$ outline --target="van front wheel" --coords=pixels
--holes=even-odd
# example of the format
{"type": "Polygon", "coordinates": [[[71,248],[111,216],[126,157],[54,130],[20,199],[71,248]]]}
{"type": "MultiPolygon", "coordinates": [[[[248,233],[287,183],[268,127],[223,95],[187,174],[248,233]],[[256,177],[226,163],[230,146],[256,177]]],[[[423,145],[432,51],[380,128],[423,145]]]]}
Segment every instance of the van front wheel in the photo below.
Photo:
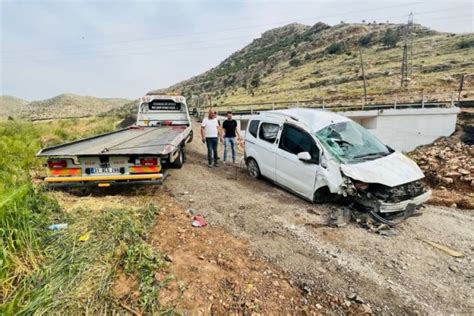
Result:
{"type": "Polygon", "coordinates": [[[261,177],[259,176],[261,176],[258,164],[253,158],[249,158],[247,161],[247,167],[248,173],[251,177],[256,179],[261,177]]]}

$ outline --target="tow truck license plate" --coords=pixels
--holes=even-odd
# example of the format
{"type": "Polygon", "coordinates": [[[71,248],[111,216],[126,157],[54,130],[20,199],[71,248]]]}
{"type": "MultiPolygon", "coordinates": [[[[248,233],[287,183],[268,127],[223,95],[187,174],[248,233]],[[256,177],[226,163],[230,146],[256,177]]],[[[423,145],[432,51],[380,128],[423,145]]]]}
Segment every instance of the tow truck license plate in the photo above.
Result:
{"type": "Polygon", "coordinates": [[[114,168],[108,167],[110,168],[91,168],[91,174],[95,174],[110,173],[120,173],[120,168],[114,168]]]}

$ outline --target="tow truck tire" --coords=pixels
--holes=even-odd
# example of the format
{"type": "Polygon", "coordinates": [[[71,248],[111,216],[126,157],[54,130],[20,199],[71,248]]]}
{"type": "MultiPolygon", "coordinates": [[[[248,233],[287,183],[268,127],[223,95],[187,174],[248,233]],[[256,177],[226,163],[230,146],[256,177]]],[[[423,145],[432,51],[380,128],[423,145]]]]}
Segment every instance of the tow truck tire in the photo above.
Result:
{"type": "Polygon", "coordinates": [[[184,148],[182,147],[180,147],[178,156],[171,165],[172,168],[180,169],[183,166],[185,157],[184,150],[184,148]]]}
{"type": "Polygon", "coordinates": [[[251,158],[248,158],[247,161],[247,167],[248,173],[252,178],[257,179],[261,177],[260,169],[259,168],[258,164],[255,159],[251,158]]]}

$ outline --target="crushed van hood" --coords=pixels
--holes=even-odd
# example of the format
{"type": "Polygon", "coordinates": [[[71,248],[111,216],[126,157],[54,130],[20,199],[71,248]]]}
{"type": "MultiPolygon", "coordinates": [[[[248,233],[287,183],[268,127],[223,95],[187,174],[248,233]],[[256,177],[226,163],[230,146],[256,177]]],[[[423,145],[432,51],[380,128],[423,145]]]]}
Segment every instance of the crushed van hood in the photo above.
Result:
{"type": "Polygon", "coordinates": [[[415,181],[424,177],[424,175],[416,163],[404,155],[398,152],[393,153],[384,157],[356,164],[342,164],[341,167],[342,172],[347,176],[353,179],[367,183],[377,183],[392,187],[415,181]]]}

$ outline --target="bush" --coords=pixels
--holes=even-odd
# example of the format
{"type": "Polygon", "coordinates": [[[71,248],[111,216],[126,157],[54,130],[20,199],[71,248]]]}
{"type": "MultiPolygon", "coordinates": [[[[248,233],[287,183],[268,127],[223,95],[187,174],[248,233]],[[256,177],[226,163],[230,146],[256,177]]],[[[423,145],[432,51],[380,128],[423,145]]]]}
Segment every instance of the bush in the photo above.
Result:
{"type": "Polygon", "coordinates": [[[257,88],[260,84],[260,77],[259,79],[258,75],[254,75],[254,76],[251,82],[250,83],[250,84],[252,88],[257,88]]]}
{"type": "Polygon", "coordinates": [[[297,58],[293,58],[295,59],[292,59],[289,61],[289,65],[295,67],[297,67],[301,65],[302,63],[300,59],[297,58]]]}
{"type": "Polygon", "coordinates": [[[396,32],[391,29],[387,29],[382,38],[382,42],[385,47],[388,48],[394,48],[399,40],[399,36],[396,32]]]}
{"type": "Polygon", "coordinates": [[[459,49],[463,49],[470,48],[474,47],[474,38],[466,39],[465,38],[456,44],[459,49]]]}
{"type": "Polygon", "coordinates": [[[336,43],[333,43],[329,46],[328,46],[326,50],[328,54],[339,54],[343,52],[344,50],[344,46],[343,44],[339,42],[334,42],[336,43]]]}
{"type": "Polygon", "coordinates": [[[371,34],[369,34],[362,36],[358,41],[359,45],[362,47],[367,47],[371,44],[372,36],[371,34]]]}

